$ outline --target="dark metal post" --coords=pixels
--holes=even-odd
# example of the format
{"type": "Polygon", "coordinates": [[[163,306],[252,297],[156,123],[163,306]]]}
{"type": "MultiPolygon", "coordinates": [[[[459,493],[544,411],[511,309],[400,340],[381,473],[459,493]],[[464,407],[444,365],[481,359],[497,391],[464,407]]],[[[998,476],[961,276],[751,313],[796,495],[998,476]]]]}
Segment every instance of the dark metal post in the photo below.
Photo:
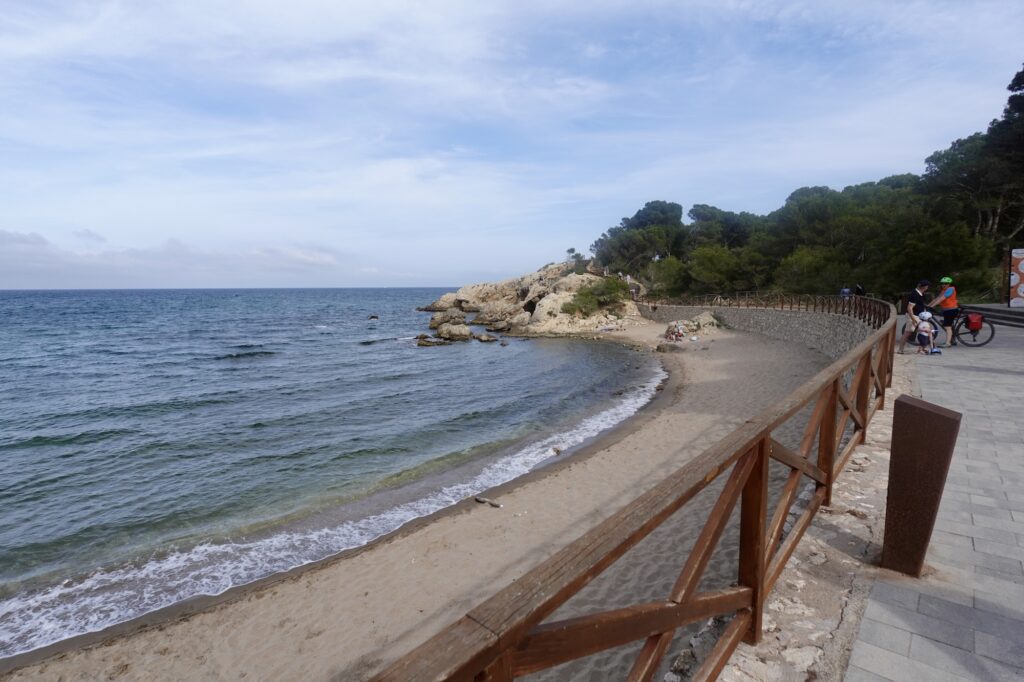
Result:
{"type": "Polygon", "coordinates": [[[958,434],[961,414],[907,395],[901,395],[894,403],[893,429],[881,566],[917,577],[921,574],[958,434]]]}

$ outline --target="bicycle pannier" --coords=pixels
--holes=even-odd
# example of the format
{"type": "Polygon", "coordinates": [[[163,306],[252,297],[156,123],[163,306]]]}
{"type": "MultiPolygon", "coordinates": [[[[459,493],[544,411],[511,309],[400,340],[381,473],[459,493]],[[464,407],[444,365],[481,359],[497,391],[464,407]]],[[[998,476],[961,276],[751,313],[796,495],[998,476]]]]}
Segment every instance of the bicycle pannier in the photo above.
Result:
{"type": "Polygon", "coordinates": [[[966,328],[970,331],[975,332],[981,330],[983,326],[983,315],[980,313],[967,313],[966,318],[966,328]]]}

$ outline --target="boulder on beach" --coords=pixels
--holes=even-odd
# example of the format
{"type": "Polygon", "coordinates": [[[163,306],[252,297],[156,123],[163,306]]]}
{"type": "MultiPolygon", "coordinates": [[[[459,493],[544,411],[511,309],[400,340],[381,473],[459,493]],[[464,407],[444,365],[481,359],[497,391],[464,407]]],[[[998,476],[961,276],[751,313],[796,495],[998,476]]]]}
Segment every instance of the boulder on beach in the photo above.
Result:
{"type": "Polygon", "coordinates": [[[475,334],[474,336],[478,341],[483,342],[493,342],[498,341],[498,337],[485,333],[475,334]]]}

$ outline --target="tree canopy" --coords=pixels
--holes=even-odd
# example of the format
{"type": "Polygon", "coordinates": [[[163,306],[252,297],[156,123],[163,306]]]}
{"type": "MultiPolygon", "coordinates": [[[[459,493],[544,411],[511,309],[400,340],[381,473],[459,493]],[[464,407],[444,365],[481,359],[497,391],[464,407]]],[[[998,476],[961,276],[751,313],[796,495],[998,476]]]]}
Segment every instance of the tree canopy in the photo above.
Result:
{"type": "Polygon", "coordinates": [[[806,187],[795,190],[780,208],[766,215],[737,213],[704,204],[695,204],[687,213],[690,223],[683,223],[683,207],[675,202],[653,201],[605,232],[590,246],[596,260],[616,272],[630,273],[663,295],[769,289],[789,292],[834,293],[843,287],[860,284],[878,295],[891,296],[908,289],[918,279],[953,275],[960,289],[981,298],[999,286],[998,265],[1008,246],[1024,239],[1024,67],[1009,82],[1010,95],[1001,117],[992,121],[985,132],[974,133],[927,157],[924,175],[901,174],[836,190],[826,187],[806,187]]]}

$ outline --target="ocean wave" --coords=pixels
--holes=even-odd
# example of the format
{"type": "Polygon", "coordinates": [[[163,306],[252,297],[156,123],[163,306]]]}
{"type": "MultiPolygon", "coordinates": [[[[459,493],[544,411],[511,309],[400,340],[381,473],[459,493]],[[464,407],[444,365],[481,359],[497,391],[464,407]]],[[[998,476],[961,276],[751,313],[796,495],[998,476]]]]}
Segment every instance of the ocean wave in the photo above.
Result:
{"type": "Polygon", "coordinates": [[[273,351],[257,350],[250,350],[237,353],[230,353],[214,358],[216,360],[235,360],[276,355],[277,353],[273,351]]]}
{"type": "Polygon", "coordinates": [[[77,635],[93,632],[199,595],[218,595],[229,589],[366,544],[415,520],[523,475],[561,451],[578,446],[631,416],[652,398],[665,373],[660,370],[646,382],[624,393],[612,406],[587,417],[571,429],[543,438],[491,463],[468,481],[449,485],[423,497],[396,506],[381,513],[322,529],[285,531],[254,540],[201,544],[184,551],[174,551],[141,563],[100,570],[83,579],[18,593],[0,601],[0,658],[28,651],[77,635]]]}

